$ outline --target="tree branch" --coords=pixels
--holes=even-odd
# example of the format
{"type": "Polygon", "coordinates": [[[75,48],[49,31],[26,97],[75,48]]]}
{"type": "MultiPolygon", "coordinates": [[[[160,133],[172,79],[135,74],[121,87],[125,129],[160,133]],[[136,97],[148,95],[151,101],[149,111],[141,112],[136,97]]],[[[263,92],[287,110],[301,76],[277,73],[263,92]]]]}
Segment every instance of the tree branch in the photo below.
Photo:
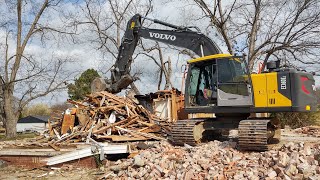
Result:
{"type": "Polygon", "coordinates": [[[21,40],[22,26],[21,14],[22,8],[21,9],[22,4],[22,0],[18,0],[17,8],[18,20],[18,26],[17,41],[16,54],[16,58],[11,72],[10,81],[14,81],[16,77],[17,72],[20,66],[21,58],[22,55],[27,44],[29,40],[32,35],[34,29],[40,18],[42,14],[46,8],[48,4],[48,0],[45,0],[41,8],[35,17],[31,26],[22,44],[21,45],[22,38],[21,40]]]}

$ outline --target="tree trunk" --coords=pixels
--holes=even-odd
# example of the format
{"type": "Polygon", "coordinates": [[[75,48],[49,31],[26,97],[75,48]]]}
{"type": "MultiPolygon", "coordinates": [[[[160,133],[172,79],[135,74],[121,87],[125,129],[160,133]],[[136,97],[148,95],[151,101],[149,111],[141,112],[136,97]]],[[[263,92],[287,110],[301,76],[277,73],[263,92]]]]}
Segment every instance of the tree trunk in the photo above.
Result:
{"type": "Polygon", "coordinates": [[[249,60],[248,65],[249,63],[249,70],[251,71],[253,70],[254,62],[255,58],[256,60],[256,54],[254,53],[256,44],[256,40],[258,32],[260,19],[261,7],[261,0],[256,0],[258,1],[253,1],[255,6],[255,15],[254,15],[252,27],[250,32],[249,41],[249,52],[248,56],[249,60]]]}
{"type": "Polygon", "coordinates": [[[158,90],[162,89],[161,88],[161,85],[162,81],[163,71],[162,67],[160,67],[159,77],[158,86],[158,90]]]}
{"type": "Polygon", "coordinates": [[[13,106],[13,91],[10,90],[10,88],[4,90],[4,117],[5,115],[4,122],[4,126],[6,130],[6,137],[8,138],[12,138],[16,137],[16,125],[19,117],[15,111],[14,107],[13,106]]]}
{"type": "Polygon", "coordinates": [[[168,58],[167,65],[167,69],[164,65],[164,69],[166,82],[164,89],[166,90],[169,89],[170,85],[172,87],[171,79],[172,73],[171,62],[170,55],[168,58]]]}
{"type": "MultiPolygon", "coordinates": [[[[228,35],[227,36],[227,31],[226,22],[225,24],[226,19],[225,19],[222,7],[222,0],[219,0],[218,2],[218,6],[221,22],[221,23],[215,25],[219,27],[218,30],[220,30],[220,34],[221,33],[226,44],[228,49],[228,52],[233,55],[234,53],[232,46],[231,40],[230,39],[228,35]]],[[[226,18],[228,18],[227,16],[226,18]]]]}
{"type": "Polygon", "coordinates": [[[227,34],[225,25],[223,25],[223,27],[221,31],[221,33],[226,44],[228,49],[228,51],[232,56],[234,53],[234,52],[232,48],[232,44],[230,39],[227,34]]]}
{"type": "Polygon", "coordinates": [[[5,116],[4,111],[3,99],[1,97],[0,100],[0,122],[4,123],[5,116]]]}
{"type": "Polygon", "coordinates": [[[0,122],[3,122],[4,118],[4,104],[3,89],[4,85],[2,81],[0,81],[0,122]]]}

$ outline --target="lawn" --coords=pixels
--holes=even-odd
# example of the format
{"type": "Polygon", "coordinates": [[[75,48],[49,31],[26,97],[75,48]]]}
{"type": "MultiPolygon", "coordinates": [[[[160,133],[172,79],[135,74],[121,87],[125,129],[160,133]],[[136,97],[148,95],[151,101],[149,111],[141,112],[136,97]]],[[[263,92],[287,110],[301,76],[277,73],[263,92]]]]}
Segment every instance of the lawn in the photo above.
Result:
{"type": "Polygon", "coordinates": [[[1,133],[0,136],[0,141],[15,140],[19,140],[29,138],[33,138],[39,135],[36,134],[38,133],[17,133],[17,137],[13,138],[6,138],[4,133],[1,133]]]}

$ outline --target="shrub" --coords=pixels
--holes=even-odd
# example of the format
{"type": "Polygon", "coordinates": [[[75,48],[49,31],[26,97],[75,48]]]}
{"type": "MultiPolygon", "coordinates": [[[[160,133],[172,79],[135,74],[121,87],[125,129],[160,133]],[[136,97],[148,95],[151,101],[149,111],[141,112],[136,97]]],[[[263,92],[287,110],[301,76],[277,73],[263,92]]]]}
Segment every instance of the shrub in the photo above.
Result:
{"type": "Polygon", "coordinates": [[[20,118],[25,117],[31,115],[46,116],[50,115],[51,111],[48,105],[47,104],[39,103],[40,104],[36,104],[29,107],[27,107],[23,110],[20,118]]]}
{"type": "Polygon", "coordinates": [[[316,112],[302,112],[304,113],[293,112],[275,113],[274,116],[275,116],[279,119],[281,123],[281,127],[284,128],[285,125],[289,125],[292,128],[296,128],[306,126],[315,125],[319,125],[320,119],[319,121],[320,116],[320,112],[318,111],[316,112]]]}

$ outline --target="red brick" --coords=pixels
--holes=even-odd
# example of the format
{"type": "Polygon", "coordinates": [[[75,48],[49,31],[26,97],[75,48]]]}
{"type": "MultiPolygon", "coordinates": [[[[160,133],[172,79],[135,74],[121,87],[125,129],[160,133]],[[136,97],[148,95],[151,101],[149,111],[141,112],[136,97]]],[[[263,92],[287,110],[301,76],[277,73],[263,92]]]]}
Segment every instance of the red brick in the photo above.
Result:
{"type": "MultiPolygon", "coordinates": [[[[41,160],[44,160],[49,157],[33,156],[0,156],[0,159],[6,161],[9,165],[20,166],[30,168],[34,168],[46,166],[46,162],[45,162],[41,160]]],[[[86,157],[81,159],[70,161],[68,162],[55,165],[53,166],[56,167],[60,167],[65,164],[75,166],[73,167],[77,167],[96,168],[97,166],[95,160],[93,157],[86,157]]]]}

